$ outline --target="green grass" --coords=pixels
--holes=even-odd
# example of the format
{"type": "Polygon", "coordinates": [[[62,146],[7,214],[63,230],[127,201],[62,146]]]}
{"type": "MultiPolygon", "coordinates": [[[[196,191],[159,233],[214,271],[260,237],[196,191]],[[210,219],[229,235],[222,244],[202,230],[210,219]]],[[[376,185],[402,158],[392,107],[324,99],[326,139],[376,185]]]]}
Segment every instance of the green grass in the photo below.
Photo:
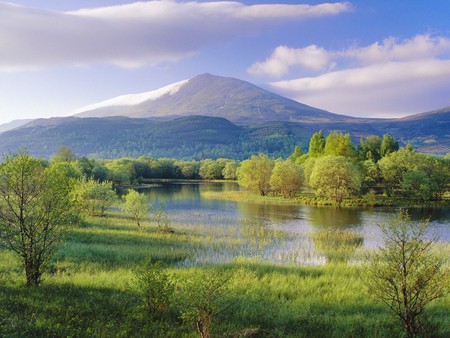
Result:
{"type": "MultiPolygon", "coordinates": [[[[157,318],[145,312],[133,281],[135,268],[147,257],[160,261],[176,287],[184,280],[199,274],[202,270],[214,268],[237,271],[225,299],[227,306],[216,316],[213,327],[213,337],[237,337],[242,336],[265,337],[401,337],[400,325],[391,316],[386,307],[372,299],[361,281],[361,265],[354,263],[345,263],[346,259],[331,259],[329,264],[314,266],[299,266],[294,258],[274,265],[266,253],[288,237],[286,233],[259,227],[255,224],[233,225],[230,220],[223,219],[224,227],[211,227],[206,224],[185,224],[180,221],[171,224],[175,233],[159,233],[155,223],[149,221],[141,229],[118,212],[110,212],[107,217],[90,219],[70,231],[50,264],[41,287],[26,287],[23,270],[18,257],[6,250],[0,250],[0,337],[196,337],[195,327],[179,319],[182,310],[176,301],[170,304],[169,310],[157,318]]],[[[311,240],[327,254],[341,258],[359,249],[360,239],[355,233],[321,233],[311,240]]],[[[450,295],[429,305],[427,316],[433,329],[432,337],[450,337],[450,295]]],[[[449,253],[449,244],[443,244],[443,252],[449,253]]]]}

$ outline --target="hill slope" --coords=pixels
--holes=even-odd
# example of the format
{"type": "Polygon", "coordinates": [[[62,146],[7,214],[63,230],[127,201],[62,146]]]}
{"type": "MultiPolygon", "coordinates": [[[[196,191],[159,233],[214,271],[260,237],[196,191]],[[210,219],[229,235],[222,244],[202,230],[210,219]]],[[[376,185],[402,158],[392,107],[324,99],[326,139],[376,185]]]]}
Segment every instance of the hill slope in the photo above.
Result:
{"type": "Polygon", "coordinates": [[[27,147],[33,155],[47,157],[55,153],[58,147],[62,145],[70,147],[77,155],[110,158],[131,156],[136,157],[144,155],[156,157],[173,157],[183,159],[196,159],[225,157],[229,158],[244,159],[253,154],[264,152],[274,157],[287,156],[291,153],[295,145],[300,145],[306,152],[311,134],[322,129],[326,135],[333,130],[351,134],[356,145],[360,137],[389,133],[403,144],[412,143],[419,151],[437,154],[450,153],[450,109],[440,111],[427,113],[400,119],[372,121],[360,120],[353,122],[322,122],[318,123],[274,122],[257,123],[245,126],[239,126],[223,118],[218,117],[190,116],[167,121],[138,118],[117,117],[95,118],[81,118],[75,117],[44,119],[36,120],[23,127],[0,134],[0,152],[13,151],[20,147],[27,147]]]}
{"type": "Polygon", "coordinates": [[[75,116],[86,117],[124,116],[138,118],[200,115],[218,117],[223,117],[235,123],[254,123],[274,121],[295,122],[326,122],[353,121],[358,119],[332,113],[305,105],[270,92],[244,81],[233,78],[222,77],[209,74],[204,74],[187,81],[182,81],[151,92],[132,95],[125,95],[83,108],[75,116]]]}

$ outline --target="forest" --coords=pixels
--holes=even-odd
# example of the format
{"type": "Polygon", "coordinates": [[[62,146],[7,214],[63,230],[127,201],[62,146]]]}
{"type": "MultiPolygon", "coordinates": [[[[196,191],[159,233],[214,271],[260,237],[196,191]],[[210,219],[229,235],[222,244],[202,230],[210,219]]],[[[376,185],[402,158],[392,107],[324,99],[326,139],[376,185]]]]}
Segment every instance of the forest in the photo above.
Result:
{"type": "Polygon", "coordinates": [[[240,185],[260,195],[281,196],[292,199],[303,195],[303,202],[321,204],[334,203],[339,205],[343,203],[377,205],[398,203],[415,204],[428,204],[442,201],[449,192],[450,176],[450,154],[442,157],[419,153],[410,145],[400,148],[397,141],[387,133],[382,137],[372,135],[360,140],[357,146],[353,144],[349,134],[332,132],[326,138],[320,130],[311,137],[308,152],[304,154],[298,145],[288,158],[272,158],[262,153],[241,161],[223,158],[185,161],[167,158],[154,158],[143,156],[136,158],[126,158],[103,160],[83,157],[79,158],[67,147],[61,147],[51,161],[66,161],[72,167],[73,175],[90,177],[100,181],[108,181],[116,185],[128,185],[145,183],[156,179],[213,180],[237,180],[240,185]],[[315,198],[309,197],[312,192],[315,198]]]}

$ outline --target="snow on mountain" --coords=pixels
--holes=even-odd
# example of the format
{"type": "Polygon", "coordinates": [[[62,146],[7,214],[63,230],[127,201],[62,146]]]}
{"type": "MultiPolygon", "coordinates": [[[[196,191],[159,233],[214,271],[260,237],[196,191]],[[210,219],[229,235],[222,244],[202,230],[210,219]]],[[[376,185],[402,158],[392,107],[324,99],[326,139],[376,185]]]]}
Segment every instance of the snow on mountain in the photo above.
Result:
{"type": "Polygon", "coordinates": [[[123,95],[113,98],[97,103],[86,106],[76,110],[74,114],[90,111],[95,109],[102,108],[118,106],[130,106],[137,105],[146,101],[154,101],[166,95],[172,95],[178,92],[182,86],[190,80],[183,80],[152,91],[134,94],[129,94],[123,95]]]}

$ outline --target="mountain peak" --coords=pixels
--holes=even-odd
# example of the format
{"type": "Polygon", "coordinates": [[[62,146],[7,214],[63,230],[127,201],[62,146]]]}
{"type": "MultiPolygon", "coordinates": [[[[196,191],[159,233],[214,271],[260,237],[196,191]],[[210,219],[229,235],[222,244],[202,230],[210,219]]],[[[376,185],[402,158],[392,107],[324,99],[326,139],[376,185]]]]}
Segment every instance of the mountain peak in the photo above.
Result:
{"type": "Polygon", "coordinates": [[[305,122],[326,122],[347,120],[351,118],[317,109],[286,98],[268,91],[248,82],[234,78],[218,76],[206,73],[187,80],[183,80],[156,90],[137,94],[122,95],[78,110],[76,116],[86,117],[124,116],[138,118],[200,115],[226,118],[232,122],[249,123],[274,121],[305,122]]]}

